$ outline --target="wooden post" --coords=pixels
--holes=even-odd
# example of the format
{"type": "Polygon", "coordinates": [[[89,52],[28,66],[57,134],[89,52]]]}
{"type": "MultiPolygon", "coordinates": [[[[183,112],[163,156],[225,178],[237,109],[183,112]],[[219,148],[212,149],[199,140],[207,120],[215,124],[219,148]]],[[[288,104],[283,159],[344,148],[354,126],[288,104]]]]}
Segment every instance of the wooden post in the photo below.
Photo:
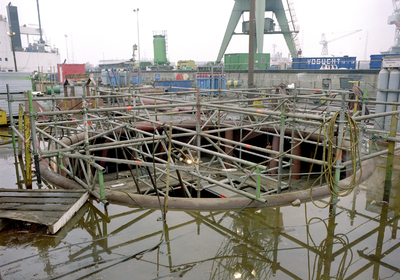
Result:
{"type": "MultiPolygon", "coordinates": [[[[23,105],[21,104],[19,104],[19,108],[18,123],[18,130],[21,135],[23,134],[23,105]]],[[[21,138],[19,136],[18,139],[18,156],[20,156],[22,155],[23,143],[21,138]]]]}
{"type": "Polygon", "coordinates": [[[26,177],[25,185],[27,189],[32,189],[32,174],[31,165],[32,163],[31,158],[30,143],[31,145],[30,134],[30,121],[28,116],[24,114],[24,127],[25,147],[25,175],[26,173],[25,179],[26,177]]]}

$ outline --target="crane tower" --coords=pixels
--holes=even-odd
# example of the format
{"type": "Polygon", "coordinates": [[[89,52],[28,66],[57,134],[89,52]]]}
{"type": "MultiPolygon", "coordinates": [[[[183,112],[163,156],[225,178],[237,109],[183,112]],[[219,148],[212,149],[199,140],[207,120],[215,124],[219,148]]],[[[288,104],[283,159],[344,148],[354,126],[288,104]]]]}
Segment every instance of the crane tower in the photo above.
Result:
{"type": "Polygon", "coordinates": [[[392,0],[393,4],[394,11],[393,15],[389,16],[388,20],[388,24],[394,24],[396,27],[394,44],[391,48],[390,53],[400,53],[400,0],[392,0]]]}
{"type": "MultiPolygon", "coordinates": [[[[301,53],[299,41],[297,37],[299,28],[296,26],[297,20],[291,0],[255,0],[255,24],[256,30],[255,51],[258,53],[263,53],[263,48],[264,34],[283,34],[292,57],[298,57],[301,53]],[[276,29],[274,19],[269,18],[265,18],[265,13],[270,11],[274,12],[279,25],[276,29]],[[286,3],[286,8],[284,7],[284,3],[286,3]]],[[[243,13],[250,11],[250,0],[235,0],[235,2],[219,52],[216,62],[220,62],[228,46],[231,39],[234,34],[249,34],[249,22],[242,22],[242,33],[236,33],[234,32],[243,13]]]]}
{"type": "Polygon", "coordinates": [[[321,55],[328,55],[328,43],[341,39],[354,34],[358,32],[362,31],[362,29],[359,29],[341,36],[328,41],[327,40],[325,34],[326,33],[322,33],[320,43],[323,47],[322,48],[321,55]]]}

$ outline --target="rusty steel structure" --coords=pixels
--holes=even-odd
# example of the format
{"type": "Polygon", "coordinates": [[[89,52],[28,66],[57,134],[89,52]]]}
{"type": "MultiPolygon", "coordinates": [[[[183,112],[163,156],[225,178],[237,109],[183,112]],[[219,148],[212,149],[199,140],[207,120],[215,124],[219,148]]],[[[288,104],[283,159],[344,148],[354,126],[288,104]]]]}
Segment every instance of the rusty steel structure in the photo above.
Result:
{"type": "MultiPolygon", "coordinates": [[[[155,87],[133,87],[113,89],[99,88],[90,78],[84,86],[78,88],[83,94],[75,94],[75,86],[64,83],[64,96],[51,95],[34,99],[29,91],[28,98],[14,99],[9,95],[9,102],[29,102],[32,147],[29,151],[34,157],[37,181],[40,185],[42,176],[45,182],[68,188],[86,188],[98,199],[106,203],[110,200],[146,206],[157,206],[160,202],[172,208],[205,208],[209,209],[255,207],[291,203],[296,200],[304,201],[330,195],[334,203],[338,196],[349,194],[354,186],[370,174],[361,168],[367,160],[377,156],[387,154],[389,150],[374,150],[374,142],[381,139],[395,143],[400,141],[395,132],[374,129],[369,122],[377,117],[392,115],[394,119],[400,111],[372,114],[368,107],[377,103],[366,98],[366,92],[351,90],[326,90],[317,92],[313,89],[299,88],[289,88],[283,85],[270,88],[246,88],[226,90],[184,90],[168,94],[155,87]],[[51,110],[35,110],[35,101],[48,101],[51,110]],[[119,188],[118,181],[123,180],[123,188],[119,188]]],[[[26,139],[18,129],[18,124],[11,122],[12,132],[26,143],[26,139]]]]}

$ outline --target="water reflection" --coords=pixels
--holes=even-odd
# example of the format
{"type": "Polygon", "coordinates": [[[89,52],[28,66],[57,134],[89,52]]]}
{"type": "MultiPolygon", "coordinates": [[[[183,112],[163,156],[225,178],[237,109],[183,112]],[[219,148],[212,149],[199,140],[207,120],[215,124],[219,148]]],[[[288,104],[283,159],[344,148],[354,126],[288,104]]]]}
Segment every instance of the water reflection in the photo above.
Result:
{"type": "Polygon", "coordinates": [[[390,249],[384,253],[382,252],[383,248],[385,233],[385,224],[387,224],[388,212],[388,205],[382,206],[382,211],[380,221],[381,226],[379,227],[377,241],[375,250],[375,254],[368,254],[368,255],[364,253],[367,249],[357,251],[358,255],[363,258],[369,261],[369,266],[373,266],[373,279],[379,279],[379,272],[380,266],[384,266],[384,267],[388,268],[394,272],[400,272],[399,268],[395,267],[380,260],[390,251],[394,248],[396,249],[399,247],[400,243],[390,249]]]}
{"type": "Polygon", "coordinates": [[[198,212],[194,211],[169,211],[167,221],[162,222],[160,211],[155,209],[132,208],[112,204],[107,211],[95,202],[87,203],[69,224],[54,236],[50,236],[40,227],[32,229],[32,225],[6,229],[1,234],[1,274],[4,279],[109,279],[113,277],[119,279],[304,279],[378,279],[387,278],[398,279],[399,268],[400,242],[397,236],[400,202],[391,210],[388,205],[383,205],[379,216],[367,210],[360,198],[365,198],[365,192],[360,192],[357,197],[362,207],[355,207],[352,199],[342,200],[336,216],[329,217],[329,209],[321,210],[306,203],[298,207],[284,207],[244,210],[239,212],[225,211],[198,212]]]}
{"type": "MultiPolygon", "coordinates": [[[[0,263],[1,279],[220,279],[399,279],[400,241],[398,237],[398,223],[400,212],[399,172],[400,160],[396,158],[393,173],[392,197],[388,205],[382,204],[382,177],[385,172],[378,161],[376,171],[367,182],[355,189],[353,194],[340,200],[335,211],[319,208],[310,203],[295,207],[281,207],[243,210],[239,211],[168,211],[166,222],[158,209],[145,209],[113,204],[106,208],[94,201],[88,203],[74,216],[72,220],[55,235],[49,235],[45,227],[24,223],[13,223],[0,232],[0,263]]],[[[13,163],[2,160],[0,164],[16,171],[18,187],[24,181],[22,159],[13,163]]]]}

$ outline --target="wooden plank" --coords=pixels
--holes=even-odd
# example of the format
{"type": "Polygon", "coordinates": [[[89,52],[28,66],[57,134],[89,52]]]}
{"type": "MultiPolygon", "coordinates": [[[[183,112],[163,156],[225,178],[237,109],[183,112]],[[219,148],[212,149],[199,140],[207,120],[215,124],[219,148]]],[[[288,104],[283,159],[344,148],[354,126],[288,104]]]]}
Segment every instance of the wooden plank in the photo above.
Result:
{"type": "Polygon", "coordinates": [[[89,197],[89,193],[88,192],[82,196],[63,216],[55,223],[53,225],[49,226],[49,229],[52,234],[54,234],[64,225],[68,222],[71,218],[86,202],[89,197]]]}
{"type": "MultiPolygon", "coordinates": [[[[33,211],[25,212],[27,211],[10,210],[4,211],[6,210],[0,210],[0,218],[7,218],[11,219],[15,216],[16,217],[20,217],[17,220],[20,218],[24,218],[23,214],[24,215],[31,215],[31,217],[40,217],[59,218],[63,215],[64,211],[46,211],[48,212],[40,211],[33,211]]],[[[38,219],[39,222],[42,219],[38,219]]]]}
{"type": "Polygon", "coordinates": [[[25,221],[40,224],[47,225],[51,234],[55,233],[70,220],[73,215],[84,205],[89,197],[89,193],[85,190],[39,190],[35,189],[31,190],[23,189],[0,189],[0,221],[8,219],[25,221]]]}
{"type": "Polygon", "coordinates": [[[33,213],[29,212],[13,211],[0,211],[0,212],[4,212],[4,213],[0,215],[4,218],[8,218],[9,219],[22,221],[34,223],[38,224],[42,224],[48,226],[49,226],[58,221],[60,216],[63,214],[59,212],[57,216],[42,216],[41,214],[37,215],[33,213]]]}
{"type": "Polygon", "coordinates": [[[0,210],[8,210],[33,211],[67,211],[70,207],[70,205],[50,204],[51,205],[43,204],[21,204],[9,203],[5,203],[0,205],[0,210]]]}
{"type": "Polygon", "coordinates": [[[91,203],[88,202],[83,205],[74,215],[51,239],[47,239],[47,242],[46,240],[48,246],[55,247],[59,245],[64,239],[66,235],[70,232],[70,230],[74,228],[80,219],[82,219],[87,212],[91,204],[91,203]]]}
{"type": "Polygon", "coordinates": [[[66,197],[60,198],[34,198],[14,197],[0,197],[0,203],[13,203],[34,204],[52,204],[50,203],[59,204],[72,204],[76,202],[77,198],[68,198],[70,197],[64,198],[66,197]]]}

